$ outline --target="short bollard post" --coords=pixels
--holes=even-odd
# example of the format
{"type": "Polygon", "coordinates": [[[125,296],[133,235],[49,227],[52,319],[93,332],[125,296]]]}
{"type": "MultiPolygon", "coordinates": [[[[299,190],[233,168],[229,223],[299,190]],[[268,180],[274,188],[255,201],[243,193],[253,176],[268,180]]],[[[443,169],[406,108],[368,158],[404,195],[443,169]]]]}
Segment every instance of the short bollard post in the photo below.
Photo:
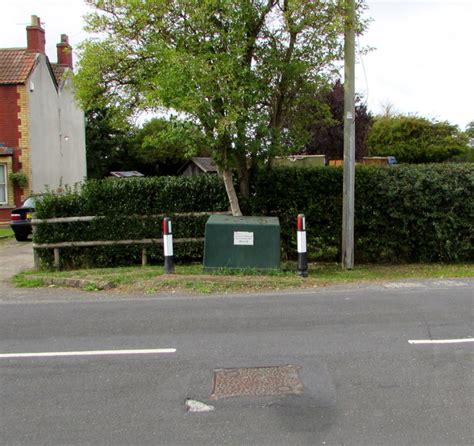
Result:
{"type": "Polygon", "coordinates": [[[298,261],[298,265],[297,270],[298,274],[302,277],[307,277],[308,275],[307,249],[306,236],[306,230],[305,217],[303,214],[299,214],[297,218],[297,241],[298,261]]]}
{"type": "Polygon", "coordinates": [[[171,220],[168,216],[163,219],[163,235],[164,257],[164,267],[165,273],[169,274],[174,273],[173,245],[172,234],[172,229],[171,220]]]}

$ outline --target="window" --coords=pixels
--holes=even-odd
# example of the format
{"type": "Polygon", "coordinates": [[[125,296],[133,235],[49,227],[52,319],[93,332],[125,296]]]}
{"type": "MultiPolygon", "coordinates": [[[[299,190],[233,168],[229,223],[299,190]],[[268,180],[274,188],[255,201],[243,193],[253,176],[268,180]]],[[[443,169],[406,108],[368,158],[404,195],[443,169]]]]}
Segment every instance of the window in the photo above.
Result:
{"type": "Polygon", "coordinates": [[[7,201],[7,172],[6,165],[4,164],[0,164],[0,204],[5,204],[7,201]]]}

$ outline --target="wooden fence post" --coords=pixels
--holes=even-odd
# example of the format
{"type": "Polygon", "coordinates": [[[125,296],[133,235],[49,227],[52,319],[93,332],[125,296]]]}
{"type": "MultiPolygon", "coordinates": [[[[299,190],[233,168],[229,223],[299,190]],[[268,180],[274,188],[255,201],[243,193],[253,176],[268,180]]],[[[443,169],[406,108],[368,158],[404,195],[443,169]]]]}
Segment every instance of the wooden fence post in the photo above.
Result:
{"type": "Polygon", "coordinates": [[[60,266],[60,255],[59,248],[54,248],[54,267],[59,270],[60,266]]]}

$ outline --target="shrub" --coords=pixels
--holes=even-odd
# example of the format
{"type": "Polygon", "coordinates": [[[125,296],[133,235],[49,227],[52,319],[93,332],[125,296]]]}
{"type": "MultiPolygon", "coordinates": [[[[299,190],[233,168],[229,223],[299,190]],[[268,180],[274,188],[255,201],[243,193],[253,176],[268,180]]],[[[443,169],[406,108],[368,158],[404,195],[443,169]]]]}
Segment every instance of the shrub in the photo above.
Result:
{"type": "Polygon", "coordinates": [[[10,179],[13,185],[24,188],[28,185],[28,179],[27,175],[23,172],[21,171],[17,171],[19,172],[14,172],[9,174],[10,179]]]}
{"type": "MultiPolygon", "coordinates": [[[[162,218],[159,214],[166,214],[173,218],[173,232],[175,238],[195,238],[203,237],[207,217],[174,216],[175,213],[226,211],[228,207],[227,198],[223,184],[217,176],[202,176],[194,177],[168,177],[92,180],[86,183],[80,192],[71,192],[61,195],[48,194],[38,203],[36,216],[40,219],[46,218],[95,215],[105,217],[91,222],[63,223],[39,225],[34,239],[40,243],[49,243],[65,241],[118,240],[132,240],[162,237],[162,218]],[[139,217],[144,215],[149,217],[145,219],[139,217]]],[[[61,257],[64,267],[129,265],[141,262],[141,246],[123,246],[83,248],[66,248],[61,251],[61,257]]],[[[175,257],[177,261],[187,261],[202,258],[202,241],[175,246],[175,257]]],[[[162,262],[162,245],[158,245],[148,248],[148,258],[150,262],[162,262]]],[[[52,253],[48,250],[40,250],[40,256],[46,265],[52,265],[52,253]]]]}
{"type": "MultiPolygon", "coordinates": [[[[355,212],[355,262],[387,262],[473,261],[474,257],[474,166],[467,164],[441,164],[437,165],[402,165],[390,167],[368,166],[356,166],[355,212]]],[[[175,212],[227,211],[227,198],[221,180],[213,175],[183,178],[166,177],[145,179],[91,181],[86,184],[81,192],[71,192],[62,196],[48,195],[38,204],[37,218],[64,217],[74,215],[101,215],[105,217],[88,223],[65,223],[39,226],[34,241],[41,243],[78,240],[105,240],[161,238],[161,217],[153,217],[166,212],[173,218],[173,236],[181,238],[203,237],[207,216],[173,216],[175,212]],[[149,215],[145,220],[139,215],[149,215]]],[[[296,215],[304,212],[307,223],[308,253],[310,260],[340,261],[342,200],[342,168],[317,167],[304,169],[290,167],[258,172],[253,181],[251,196],[245,203],[246,214],[278,216],[280,220],[283,258],[296,258],[296,215]]],[[[61,255],[65,266],[110,266],[140,263],[140,246],[82,248],[64,249],[61,255]]],[[[201,261],[203,244],[195,242],[175,246],[175,261],[201,261]]],[[[162,262],[162,246],[149,248],[148,257],[151,262],[162,262]]],[[[52,252],[41,251],[41,255],[46,264],[52,263],[52,252]]]]}
{"type": "Polygon", "coordinates": [[[467,149],[467,137],[461,133],[457,127],[446,122],[433,122],[421,117],[411,116],[384,116],[376,119],[368,135],[369,154],[380,156],[395,156],[398,161],[404,163],[428,163],[445,161],[457,155],[463,154],[467,149]]]}
{"type": "MultiPolygon", "coordinates": [[[[469,165],[443,165],[403,166],[394,167],[360,166],[356,167],[355,196],[355,259],[359,262],[390,262],[449,261],[473,260],[474,256],[474,167],[469,165]]],[[[281,168],[268,172],[261,172],[255,181],[250,211],[254,214],[278,215],[282,226],[282,250],[287,257],[293,257],[296,252],[295,230],[297,213],[305,213],[307,223],[308,254],[311,259],[340,261],[342,209],[342,168],[319,167],[310,169],[281,168]]]]}

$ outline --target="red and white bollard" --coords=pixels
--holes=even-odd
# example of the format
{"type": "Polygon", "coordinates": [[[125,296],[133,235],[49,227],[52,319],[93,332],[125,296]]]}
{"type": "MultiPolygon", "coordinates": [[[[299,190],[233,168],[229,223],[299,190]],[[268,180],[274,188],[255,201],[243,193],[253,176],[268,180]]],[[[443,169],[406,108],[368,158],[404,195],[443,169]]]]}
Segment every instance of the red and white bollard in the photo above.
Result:
{"type": "Polygon", "coordinates": [[[163,235],[164,257],[164,267],[165,273],[169,274],[174,273],[173,243],[172,234],[172,229],[171,220],[168,216],[163,219],[163,235]]]}
{"type": "Polygon", "coordinates": [[[304,214],[299,214],[297,218],[297,240],[298,262],[297,273],[302,277],[307,277],[308,275],[307,249],[306,234],[306,229],[305,218],[304,214]]]}

